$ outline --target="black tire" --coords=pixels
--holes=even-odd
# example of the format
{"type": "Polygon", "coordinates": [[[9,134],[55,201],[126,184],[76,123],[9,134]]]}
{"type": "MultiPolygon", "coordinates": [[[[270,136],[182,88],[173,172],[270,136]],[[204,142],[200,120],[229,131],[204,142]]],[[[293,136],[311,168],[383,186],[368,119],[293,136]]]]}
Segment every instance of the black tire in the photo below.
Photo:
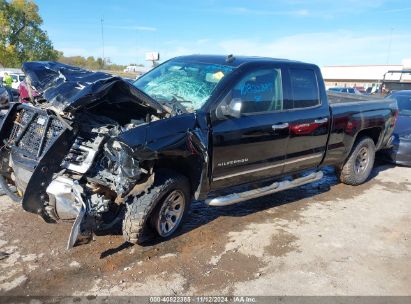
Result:
{"type": "Polygon", "coordinates": [[[339,177],[341,182],[348,185],[359,185],[365,182],[368,178],[372,170],[374,165],[375,155],[375,146],[374,142],[371,138],[367,137],[362,137],[356,141],[350,154],[346,162],[342,168],[339,177]],[[361,159],[365,159],[366,157],[367,159],[366,165],[361,166],[360,164],[362,163],[361,159]],[[367,155],[365,158],[364,151],[366,151],[367,155]]]}
{"type": "Polygon", "coordinates": [[[150,230],[154,230],[152,226],[153,221],[152,219],[157,217],[164,199],[166,198],[168,194],[177,189],[183,193],[185,200],[185,207],[182,214],[182,217],[173,233],[173,234],[179,229],[186,216],[190,206],[191,200],[189,183],[186,177],[168,170],[160,170],[156,173],[154,183],[146,192],[133,198],[131,203],[127,205],[126,211],[122,226],[123,236],[126,241],[135,244],[140,244],[149,239],[150,230]]]}

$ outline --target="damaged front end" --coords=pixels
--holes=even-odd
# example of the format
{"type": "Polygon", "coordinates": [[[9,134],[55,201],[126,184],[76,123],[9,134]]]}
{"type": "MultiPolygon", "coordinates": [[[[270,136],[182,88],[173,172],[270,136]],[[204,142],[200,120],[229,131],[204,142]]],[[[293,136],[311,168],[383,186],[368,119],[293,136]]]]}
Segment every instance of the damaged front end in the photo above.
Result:
{"type": "Polygon", "coordinates": [[[141,194],[153,183],[155,166],[163,161],[165,166],[172,166],[173,162],[163,160],[183,158],[188,162],[196,162],[185,167],[199,169],[195,172],[189,172],[198,187],[203,180],[207,153],[203,135],[196,131],[196,118],[194,113],[181,115],[171,112],[132,85],[120,78],[103,73],[96,73],[53,62],[24,63],[23,69],[26,73],[28,86],[40,93],[35,104],[12,104],[0,127],[1,153],[0,173],[7,182],[14,185],[22,196],[21,200],[24,210],[40,215],[46,222],[53,223],[67,221],[74,222],[68,244],[69,249],[83,237],[88,241],[93,231],[110,229],[122,220],[122,211],[130,196],[141,194]]]}
{"type": "Polygon", "coordinates": [[[1,125],[0,136],[2,142],[0,172],[8,184],[14,184],[21,195],[23,210],[38,214],[47,222],[71,221],[75,220],[68,246],[73,246],[79,233],[83,230],[97,229],[112,224],[120,210],[118,197],[123,199],[136,183],[147,178],[151,171],[132,157],[130,149],[113,140],[120,133],[168,116],[160,105],[120,78],[102,73],[95,73],[57,63],[45,62],[43,63],[27,63],[23,66],[29,85],[42,95],[37,104],[12,104],[1,125]]]}

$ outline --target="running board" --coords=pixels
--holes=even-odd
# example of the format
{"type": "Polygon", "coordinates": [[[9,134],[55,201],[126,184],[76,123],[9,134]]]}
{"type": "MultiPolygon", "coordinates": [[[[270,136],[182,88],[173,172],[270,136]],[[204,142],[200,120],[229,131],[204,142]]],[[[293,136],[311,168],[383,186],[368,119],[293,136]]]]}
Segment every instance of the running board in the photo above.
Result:
{"type": "Polygon", "coordinates": [[[210,206],[225,206],[237,203],[255,198],[266,195],[297,187],[302,185],[320,180],[323,176],[323,172],[319,171],[310,174],[306,176],[289,181],[274,182],[273,184],[260,188],[247,191],[239,193],[235,193],[225,196],[207,199],[205,201],[206,204],[210,206]]]}

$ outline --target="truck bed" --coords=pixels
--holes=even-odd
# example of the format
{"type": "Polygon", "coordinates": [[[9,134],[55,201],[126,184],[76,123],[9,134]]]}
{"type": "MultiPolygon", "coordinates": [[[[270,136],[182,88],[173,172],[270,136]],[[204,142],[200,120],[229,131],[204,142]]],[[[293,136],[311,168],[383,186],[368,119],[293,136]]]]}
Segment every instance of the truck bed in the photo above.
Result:
{"type": "Polygon", "coordinates": [[[380,95],[361,95],[357,94],[341,93],[338,92],[326,91],[329,103],[331,104],[340,103],[354,102],[363,101],[371,101],[380,100],[384,99],[384,96],[380,95]]]}
{"type": "MultiPolygon", "coordinates": [[[[328,145],[328,151],[324,163],[339,166],[343,163],[348,156],[355,142],[358,132],[368,136],[375,140],[376,151],[385,147],[389,141],[395,121],[393,113],[397,108],[396,101],[389,99],[376,99],[375,96],[359,96],[360,97],[367,97],[363,99],[357,98],[348,98],[340,97],[333,101],[329,99],[329,104],[332,120],[328,145]]],[[[350,94],[341,94],[344,95],[352,95],[350,94]]]]}

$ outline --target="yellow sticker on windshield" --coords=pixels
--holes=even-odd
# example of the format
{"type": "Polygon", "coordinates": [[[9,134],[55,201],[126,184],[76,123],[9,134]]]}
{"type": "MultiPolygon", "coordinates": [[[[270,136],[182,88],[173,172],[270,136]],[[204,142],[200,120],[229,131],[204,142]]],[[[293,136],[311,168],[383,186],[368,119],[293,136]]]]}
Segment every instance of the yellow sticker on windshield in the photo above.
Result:
{"type": "Polygon", "coordinates": [[[224,73],[220,71],[215,73],[214,72],[213,77],[215,79],[220,80],[224,77],[224,73]]]}

